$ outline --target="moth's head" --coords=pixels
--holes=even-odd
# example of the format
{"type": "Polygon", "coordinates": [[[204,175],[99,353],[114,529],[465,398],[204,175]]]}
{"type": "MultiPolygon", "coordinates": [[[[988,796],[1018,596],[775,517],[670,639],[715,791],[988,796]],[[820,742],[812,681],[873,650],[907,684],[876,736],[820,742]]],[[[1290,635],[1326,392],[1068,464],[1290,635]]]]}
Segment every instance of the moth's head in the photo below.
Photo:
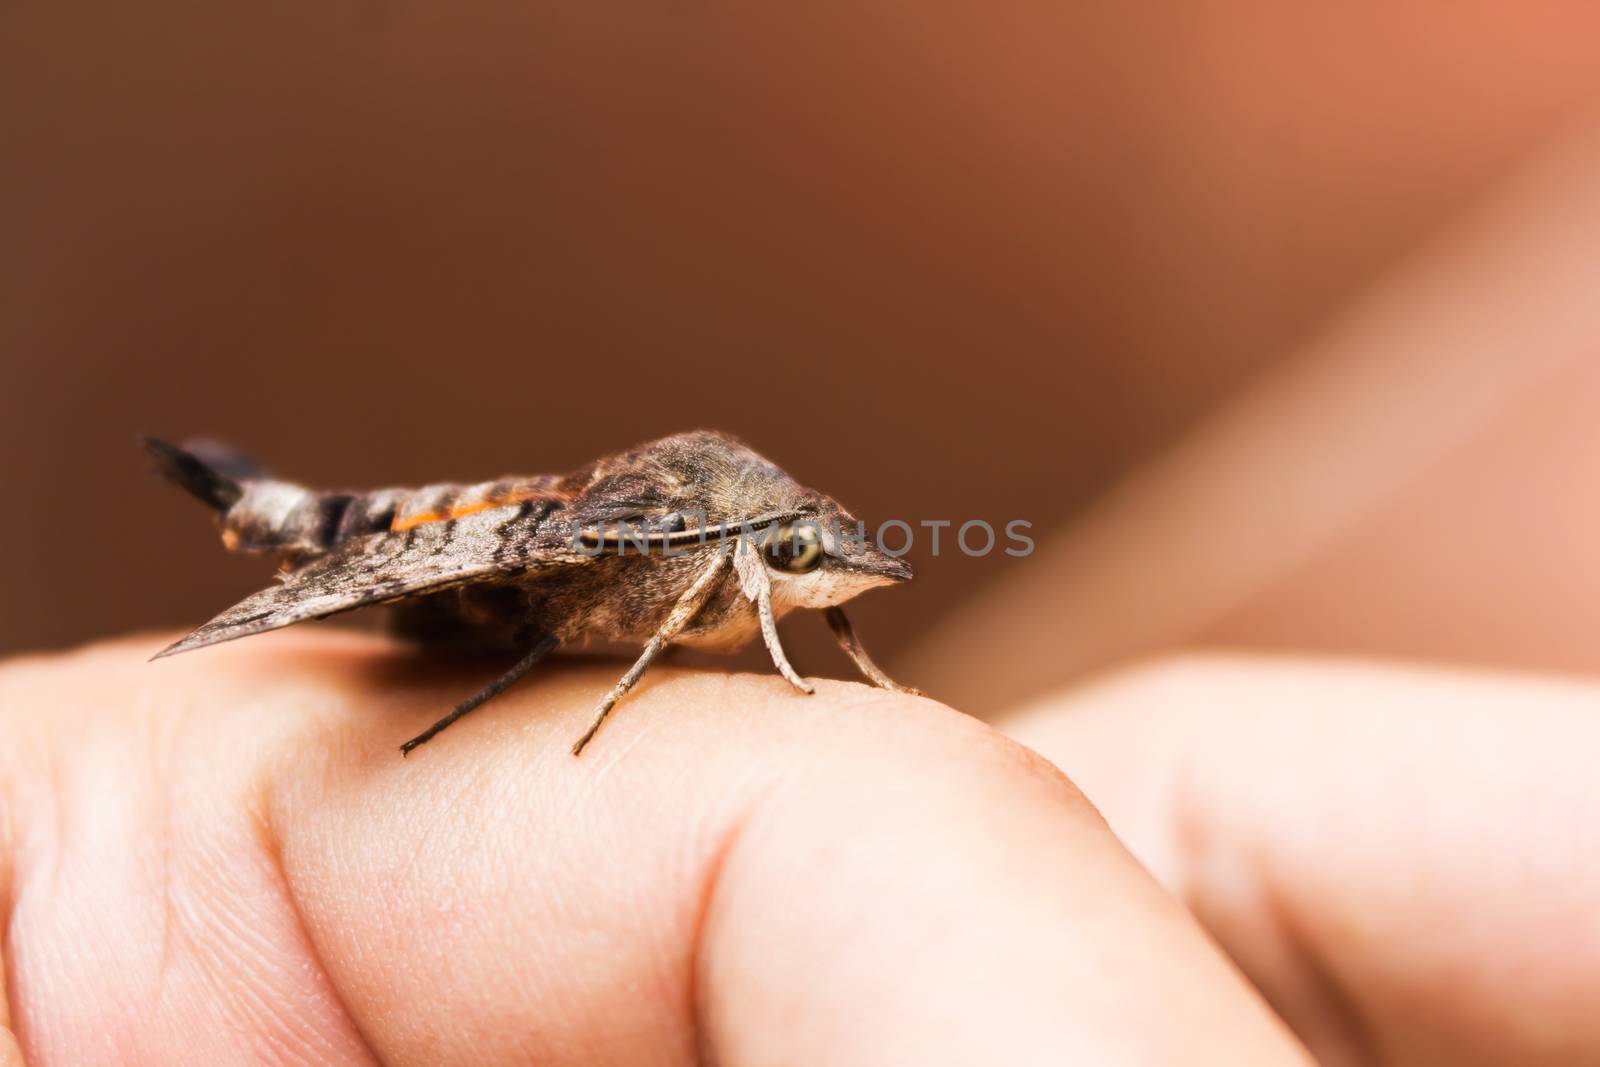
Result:
{"type": "Polygon", "coordinates": [[[775,601],[795,607],[822,608],[840,604],[874,587],[901,583],[912,578],[912,567],[903,559],[891,556],[872,543],[861,523],[833,501],[812,493],[811,508],[791,521],[774,524],[751,539],[771,577],[775,601]]]}
{"type": "Polygon", "coordinates": [[[687,525],[724,526],[739,530],[742,523],[753,523],[752,540],[772,577],[774,599],[783,605],[819,608],[840,604],[869,589],[911,579],[909,564],[884,552],[866,536],[861,523],[834,500],[801,485],[780,468],[728,434],[700,431],[663,438],[617,458],[605,474],[619,480],[626,478],[630,493],[648,495],[640,514],[646,521],[679,515],[694,516],[687,525]]]}

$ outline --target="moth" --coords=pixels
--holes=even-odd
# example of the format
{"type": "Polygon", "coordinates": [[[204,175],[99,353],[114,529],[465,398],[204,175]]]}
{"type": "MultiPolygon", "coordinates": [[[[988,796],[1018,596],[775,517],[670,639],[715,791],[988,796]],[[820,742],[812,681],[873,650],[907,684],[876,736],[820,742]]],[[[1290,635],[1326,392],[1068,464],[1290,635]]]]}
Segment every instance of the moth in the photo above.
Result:
{"type": "Polygon", "coordinates": [[[813,689],[791,666],[777,637],[776,620],[795,608],[821,609],[840,646],[869,681],[882,688],[915,693],[889,679],[868,656],[840,605],[868,589],[910,580],[911,567],[868,542],[858,521],[832,499],[800,485],[778,467],[727,434],[701,430],[667,437],[606,457],[568,474],[506,477],[491,482],[326,493],[268,477],[252,461],[210,442],[190,442],[182,448],[148,437],[144,445],[165,477],[213,508],[228,550],[275,554],[283,561],[277,583],[244,599],[159,653],[157,659],[371,605],[394,604],[396,629],[425,641],[464,640],[512,649],[519,657],[509,669],[400,748],[403,756],[511,686],[557,647],[596,639],[644,643],[638,659],[597,703],[588,727],[570,749],[577,756],[662,650],[673,644],[733,652],[760,634],[778,672],[803,694],[813,689]]]}

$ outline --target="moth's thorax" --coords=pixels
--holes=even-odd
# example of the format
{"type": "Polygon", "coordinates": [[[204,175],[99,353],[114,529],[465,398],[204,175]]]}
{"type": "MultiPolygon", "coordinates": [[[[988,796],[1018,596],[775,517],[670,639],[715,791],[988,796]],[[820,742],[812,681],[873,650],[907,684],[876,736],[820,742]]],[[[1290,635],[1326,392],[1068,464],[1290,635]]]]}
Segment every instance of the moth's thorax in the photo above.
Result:
{"type": "Polygon", "coordinates": [[[759,634],[759,621],[753,606],[740,596],[736,602],[730,602],[727,610],[700,616],[675,639],[674,643],[710,652],[734,652],[748,645],[759,634]]]}
{"type": "MultiPolygon", "coordinates": [[[[677,600],[711,560],[710,549],[666,558],[657,553],[599,557],[578,566],[529,575],[519,583],[526,597],[527,627],[551,633],[570,643],[596,639],[622,642],[647,640],[663,623],[677,600]]],[[[719,587],[681,636],[682,640],[735,641],[742,619],[719,587]]]]}

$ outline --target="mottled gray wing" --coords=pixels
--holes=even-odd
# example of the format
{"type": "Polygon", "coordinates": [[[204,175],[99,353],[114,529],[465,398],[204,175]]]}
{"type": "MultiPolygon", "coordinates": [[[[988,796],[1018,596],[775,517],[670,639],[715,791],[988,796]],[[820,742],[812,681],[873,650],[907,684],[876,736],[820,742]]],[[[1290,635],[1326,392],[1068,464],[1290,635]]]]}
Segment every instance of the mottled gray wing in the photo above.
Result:
{"type": "Polygon", "coordinates": [[[472,582],[511,579],[530,570],[582,564],[588,557],[571,549],[561,537],[537,530],[542,514],[530,515],[525,507],[491,509],[448,521],[429,522],[401,532],[380,533],[342,544],[337,550],[282,576],[280,583],[253,594],[156,655],[160,658],[362,607],[429,593],[472,582]]]}

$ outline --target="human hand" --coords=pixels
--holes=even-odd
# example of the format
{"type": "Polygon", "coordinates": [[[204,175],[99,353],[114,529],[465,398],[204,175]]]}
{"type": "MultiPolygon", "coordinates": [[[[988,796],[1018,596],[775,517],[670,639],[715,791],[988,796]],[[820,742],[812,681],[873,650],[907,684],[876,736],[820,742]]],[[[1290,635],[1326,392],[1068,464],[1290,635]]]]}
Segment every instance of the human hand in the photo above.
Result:
{"type": "Polygon", "coordinates": [[[1325,1064],[1539,1065],[1600,1063],[1600,1017],[1594,1009],[1600,982],[1600,694],[1594,685],[1457,670],[1386,667],[1361,662],[1237,656],[1158,661],[1052,697],[1002,724],[1008,732],[1056,762],[1104,811],[1112,827],[1205,925],[1325,1064]]]}
{"type": "Polygon", "coordinates": [[[395,748],[473,686],[461,671],[373,638],[319,629],[281,634],[150,665],[153,636],[13,662],[0,671],[0,895],[11,1047],[0,1037],[0,1062],[33,1064],[416,1063],[1027,1064],[1305,1063],[1302,1051],[1190,917],[1129,857],[1089,804],[1053,767],[995,732],[933,702],[831,681],[802,698],[776,678],[661,669],[653,672],[581,759],[567,753],[613,666],[555,661],[403,762],[395,748]]]}

